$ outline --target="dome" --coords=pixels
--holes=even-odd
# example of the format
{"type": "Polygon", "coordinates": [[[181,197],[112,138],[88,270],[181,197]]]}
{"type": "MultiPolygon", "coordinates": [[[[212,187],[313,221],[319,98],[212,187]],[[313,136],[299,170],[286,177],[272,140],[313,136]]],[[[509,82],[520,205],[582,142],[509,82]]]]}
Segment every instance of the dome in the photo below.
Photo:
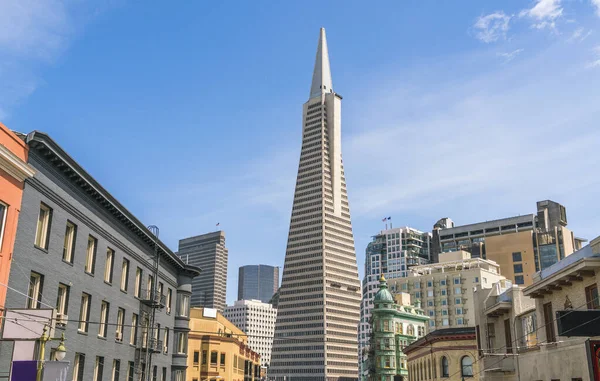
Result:
{"type": "Polygon", "coordinates": [[[388,291],[387,287],[387,283],[382,273],[380,280],[379,290],[375,295],[374,299],[374,303],[393,303],[394,301],[392,294],[388,291]]]}

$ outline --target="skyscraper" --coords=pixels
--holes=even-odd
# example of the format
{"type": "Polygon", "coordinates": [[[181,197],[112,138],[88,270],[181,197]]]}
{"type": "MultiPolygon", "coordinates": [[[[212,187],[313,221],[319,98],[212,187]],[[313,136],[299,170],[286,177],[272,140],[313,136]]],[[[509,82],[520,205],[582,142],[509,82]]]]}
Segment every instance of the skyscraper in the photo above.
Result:
{"type": "Polygon", "coordinates": [[[358,375],[358,354],[357,331],[361,295],[341,151],[341,96],[333,91],[325,32],[321,28],[309,99],[303,106],[302,145],[287,245],[269,377],[279,380],[318,381],[356,380],[358,375]]]}
{"type": "Polygon", "coordinates": [[[226,287],[228,255],[228,250],[225,246],[225,234],[222,230],[214,232],[183,239],[179,241],[179,248],[178,255],[187,263],[191,265],[201,267],[203,271],[200,276],[193,279],[192,288],[191,306],[200,306],[210,308],[214,308],[222,312],[226,305],[226,287]]]}
{"type": "Polygon", "coordinates": [[[267,304],[279,287],[279,267],[277,267],[266,265],[247,265],[239,268],[238,287],[238,300],[259,300],[267,304]]]}

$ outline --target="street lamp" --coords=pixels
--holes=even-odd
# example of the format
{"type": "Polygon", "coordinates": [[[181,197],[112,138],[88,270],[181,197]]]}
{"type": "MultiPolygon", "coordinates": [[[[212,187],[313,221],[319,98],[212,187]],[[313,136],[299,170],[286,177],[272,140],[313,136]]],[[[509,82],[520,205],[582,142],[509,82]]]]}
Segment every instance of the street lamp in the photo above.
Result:
{"type": "Polygon", "coordinates": [[[60,340],[59,346],[56,349],[55,355],[57,360],[59,361],[63,360],[66,354],[66,348],[64,344],[65,337],[63,332],[60,338],[50,338],[47,333],[48,328],[45,324],[42,336],[38,340],[40,344],[40,353],[38,362],[37,373],[36,381],[42,381],[43,364],[45,360],[45,346],[48,341],[56,341],[60,340]]]}

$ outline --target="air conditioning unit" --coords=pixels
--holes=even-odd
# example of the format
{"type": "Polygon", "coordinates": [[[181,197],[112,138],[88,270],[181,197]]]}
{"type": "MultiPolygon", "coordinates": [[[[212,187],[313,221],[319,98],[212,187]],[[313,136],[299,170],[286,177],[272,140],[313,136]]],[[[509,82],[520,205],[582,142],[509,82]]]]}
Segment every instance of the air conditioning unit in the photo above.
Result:
{"type": "Polygon", "coordinates": [[[68,315],[60,313],[58,313],[57,316],[57,324],[64,325],[66,325],[68,321],[68,315]]]}
{"type": "Polygon", "coordinates": [[[123,339],[123,333],[121,332],[116,332],[116,340],[118,341],[122,341],[123,339]]]}
{"type": "Polygon", "coordinates": [[[164,353],[168,353],[168,346],[166,343],[163,347],[163,351],[164,353]]]}

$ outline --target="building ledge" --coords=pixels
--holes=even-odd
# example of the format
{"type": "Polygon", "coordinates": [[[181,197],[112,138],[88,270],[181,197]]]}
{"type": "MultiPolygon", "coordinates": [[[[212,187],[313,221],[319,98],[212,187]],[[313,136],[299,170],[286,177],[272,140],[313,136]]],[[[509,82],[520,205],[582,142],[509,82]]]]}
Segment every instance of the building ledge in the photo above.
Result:
{"type": "Polygon", "coordinates": [[[485,314],[490,317],[498,317],[504,314],[509,312],[512,308],[512,302],[502,301],[493,305],[485,310],[485,314]]]}
{"type": "Polygon", "coordinates": [[[547,277],[536,282],[530,286],[526,287],[523,291],[523,295],[535,298],[542,298],[546,295],[551,295],[555,291],[562,290],[562,286],[572,286],[573,282],[578,282],[582,281],[587,277],[591,277],[595,276],[595,272],[600,270],[600,256],[594,256],[592,257],[585,257],[580,259],[575,262],[564,267],[551,274],[547,277]]]}

